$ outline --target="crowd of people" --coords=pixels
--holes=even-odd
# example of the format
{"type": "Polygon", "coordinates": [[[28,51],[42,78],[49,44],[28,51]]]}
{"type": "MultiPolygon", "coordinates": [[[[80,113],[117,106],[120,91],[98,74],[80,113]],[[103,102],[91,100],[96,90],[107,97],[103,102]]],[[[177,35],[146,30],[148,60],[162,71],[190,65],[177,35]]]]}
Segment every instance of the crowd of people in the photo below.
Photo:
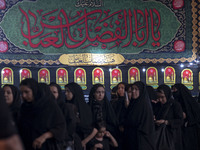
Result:
{"type": "Polygon", "coordinates": [[[200,110],[198,102],[194,99],[186,86],[182,84],[178,83],[170,87],[164,84],[155,89],[151,86],[147,85],[140,81],[130,84],[122,82],[112,89],[111,100],[108,100],[104,85],[100,84],[93,85],[89,94],[89,102],[86,103],[82,89],[80,85],[74,82],[65,85],[64,95],[59,85],[53,82],[48,85],[44,83],[39,83],[32,78],[25,79],[20,83],[19,88],[13,85],[4,85],[0,92],[1,97],[0,102],[1,110],[0,115],[2,122],[0,125],[0,149],[3,150],[91,150],[200,150],[200,110]],[[17,146],[11,146],[13,142],[17,146]]]}

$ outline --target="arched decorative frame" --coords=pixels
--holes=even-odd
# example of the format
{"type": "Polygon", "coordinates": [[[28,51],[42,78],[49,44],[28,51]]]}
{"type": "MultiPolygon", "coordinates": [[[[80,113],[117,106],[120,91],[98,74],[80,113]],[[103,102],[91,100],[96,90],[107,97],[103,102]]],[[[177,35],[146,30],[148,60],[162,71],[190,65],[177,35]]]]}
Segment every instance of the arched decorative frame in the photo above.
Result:
{"type": "Polygon", "coordinates": [[[85,69],[78,67],[80,68],[77,68],[74,72],[74,82],[78,83],[82,88],[84,90],[88,89],[87,88],[86,83],[86,73],[85,69]]]}
{"type": "Polygon", "coordinates": [[[128,83],[131,84],[135,82],[136,81],[140,81],[140,72],[138,68],[136,67],[131,67],[128,71],[128,83]]]}
{"type": "Polygon", "coordinates": [[[99,83],[104,85],[104,72],[102,68],[98,67],[97,67],[93,69],[92,74],[92,83],[94,84],[99,83]]]}
{"type": "Polygon", "coordinates": [[[110,78],[111,88],[110,86],[111,89],[119,83],[122,82],[122,74],[121,69],[117,68],[113,68],[110,72],[110,78]]]}
{"type": "Polygon", "coordinates": [[[6,67],[2,69],[1,74],[1,81],[2,85],[7,84],[12,84],[13,85],[14,84],[14,80],[13,71],[11,68],[7,67],[6,67]]]}
{"type": "Polygon", "coordinates": [[[185,68],[187,69],[182,70],[181,75],[181,83],[185,85],[189,90],[192,90],[193,88],[193,73],[191,69],[185,68]]]}
{"type": "Polygon", "coordinates": [[[25,68],[20,69],[20,73],[19,71],[20,77],[20,82],[25,79],[28,78],[32,78],[32,73],[29,69],[25,68]]]}
{"type": "Polygon", "coordinates": [[[41,68],[38,72],[38,81],[39,83],[43,83],[50,84],[50,73],[48,69],[46,68],[41,68]]]}
{"type": "Polygon", "coordinates": [[[56,71],[56,83],[60,85],[62,90],[63,88],[64,90],[64,87],[67,83],[68,85],[68,71],[64,68],[58,68],[56,71]]]}
{"type": "Polygon", "coordinates": [[[172,85],[176,83],[176,73],[174,68],[170,66],[167,66],[164,71],[164,83],[168,85],[172,85]]]}
{"type": "Polygon", "coordinates": [[[146,71],[146,83],[147,85],[151,85],[152,87],[157,88],[158,86],[158,70],[154,67],[149,67],[146,71]]]}

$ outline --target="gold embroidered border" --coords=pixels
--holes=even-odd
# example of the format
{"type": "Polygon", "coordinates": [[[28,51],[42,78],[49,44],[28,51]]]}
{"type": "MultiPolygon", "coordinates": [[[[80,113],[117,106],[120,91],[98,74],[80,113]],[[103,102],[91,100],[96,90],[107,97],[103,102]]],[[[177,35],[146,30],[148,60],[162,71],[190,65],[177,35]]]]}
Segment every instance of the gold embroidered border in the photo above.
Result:
{"type": "Polygon", "coordinates": [[[21,65],[25,63],[30,64],[32,63],[37,64],[41,63],[43,65],[47,64],[51,65],[55,63],[57,64],[61,64],[60,63],[57,59],[56,61],[50,60],[41,60],[33,59],[35,60],[29,59],[24,60],[26,59],[16,60],[3,59],[5,60],[1,59],[0,59],[0,63],[4,63],[7,64],[11,63],[15,65],[18,63],[21,65]]]}

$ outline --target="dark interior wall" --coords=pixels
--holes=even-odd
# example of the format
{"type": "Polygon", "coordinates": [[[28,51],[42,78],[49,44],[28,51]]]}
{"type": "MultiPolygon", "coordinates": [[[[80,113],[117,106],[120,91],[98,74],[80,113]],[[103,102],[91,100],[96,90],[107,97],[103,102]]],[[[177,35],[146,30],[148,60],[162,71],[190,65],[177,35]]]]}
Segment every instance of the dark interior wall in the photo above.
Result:
{"type": "Polygon", "coordinates": [[[92,86],[92,72],[95,67],[100,67],[103,69],[104,73],[104,77],[105,87],[108,94],[110,94],[111,90],[110,86],[110,69],[117,68],[121,69],[122,73],[122,81],[128,83],[128,70],[132,67],[137,67],[140,71],[140,80],[146,83],[146,72],[143,72],[143,69],[147,69],[146,70],[150,67],[155,67],[158,71],[158,85],[163,84],[164,82],[164,72],[161,70],[169,66],[170,66],[174,68],[176,73],[176,83],[181,83],[181,73],[183,69],[187,68],[192,70],[193,72],[193,90],[190,91],[194,94],[192,95],[197,95],[199,91],[199,76],[200,68],[198,64],[189,65],[185,65],[182,69],[179,64],[171,64],[173,65],[167,64],[137,64],[135,65],[129,64],[125,65],[113,66],[62,66],[56,67],[46,66],[40,67],[42,66],[22,66],[14,65],[16,66],[10,65],[2,65],[1,68],[8,67],[9,67],[13,70],[14,76],[14,85],[19,86],[20,82],[20,77],[19,72],[21,68],[28,68],[32,73],[32,77],[37,80],[38,80],[38,71],[42,68],[46,68],[49,70],[50,74],[50,81],[52,82],[56,82],[56,70],[59,68],[65,68],[68,72],[68,82],[74,82],[74,72],[76,68],[80,67],[86,70],[86,78],[87,84],[86,82],[87,89],[83,91],[86,95],[90,93],[89,92],[92,86]]]}

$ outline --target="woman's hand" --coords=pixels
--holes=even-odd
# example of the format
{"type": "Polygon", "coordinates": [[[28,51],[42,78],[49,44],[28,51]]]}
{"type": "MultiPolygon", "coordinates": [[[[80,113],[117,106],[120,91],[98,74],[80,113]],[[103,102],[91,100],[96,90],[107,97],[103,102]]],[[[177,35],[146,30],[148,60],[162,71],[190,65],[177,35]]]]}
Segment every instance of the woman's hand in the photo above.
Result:
{"type": "Polygon", "coordinates": [[[128,107],[130,103],[130,100],[126,99],[124,103],[125,104],[125,108],[129,108],[128,107]]]}
{"type": "Polygon", "coordinates": [[[46,139],[43,135],[37,138],[33,141],[33,148],[35,149],[39,149],[43,146],[42,145],[46,140],[46,139]]]}
{"type": "Polygon", "coordinates": [[[46,140],[47,139],[54,137],[52,136],[54,135],[50,132],[47,132],[43,134],[39,137],[37,138],[33,141],[33,148],[36,149],[38,148],[39,150],[42,146],[42,145],[46,140]]]}
{"type": "Polygon", "coordinates": [[[161,119],[163,120],[157,120],[154,122],[158,125],[165,123],[165,120],[161,119]]]}
{"type": "Polygon", "coordinates": [[[187,119],[185,118],[187,117],[185,112],[183,112],[183,119],[187,119]]]}
{"type": "Polygon", "coordinates": [[[103,149],[103,145],[100,143],[96,144],[95,143],[94,147],[97,148],[103,149]]]}

